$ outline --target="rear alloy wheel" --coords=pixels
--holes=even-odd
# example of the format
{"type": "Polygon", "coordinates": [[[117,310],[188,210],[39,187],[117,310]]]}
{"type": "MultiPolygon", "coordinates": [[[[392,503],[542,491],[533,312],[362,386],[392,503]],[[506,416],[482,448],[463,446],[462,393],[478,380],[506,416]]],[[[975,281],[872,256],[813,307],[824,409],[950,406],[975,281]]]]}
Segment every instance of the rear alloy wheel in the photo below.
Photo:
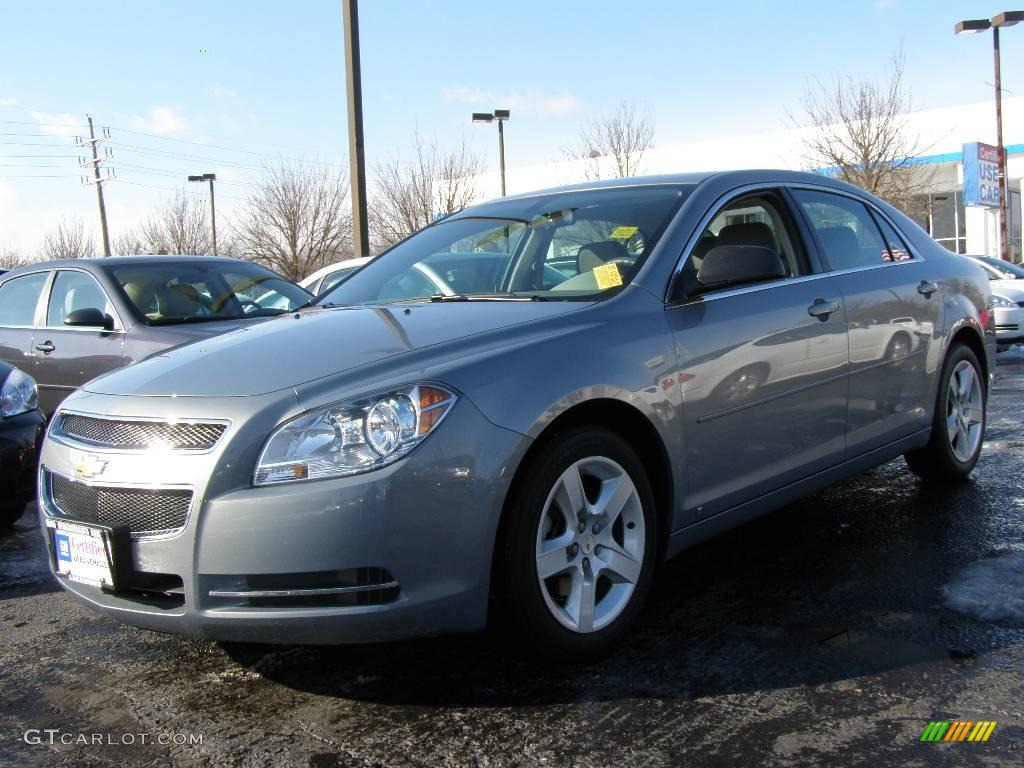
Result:
{"type": "Polygon", "coordinates": [[[933,423],[931,439],[925,448],[907,454],[906,459],[911,470],[923,477],[932,479],[965,480],[978,461],[983,440],[986,413],[985,390],[980,366],[974,353],[966,346],[958,344],[951,349],[943,367],[933,423]]]}
{"type": "Polygon", "coordinates": [[[630,446],[615,434],[594,428],[574,430],[545,447],[531,463],[510,514],[503,561],[503,593],[511,628],[538,650],[574,654],[581,659],[608,651],[635,620],[647,591],[656,557],[657,541],[653,497],[643,466],[630,446]]]}

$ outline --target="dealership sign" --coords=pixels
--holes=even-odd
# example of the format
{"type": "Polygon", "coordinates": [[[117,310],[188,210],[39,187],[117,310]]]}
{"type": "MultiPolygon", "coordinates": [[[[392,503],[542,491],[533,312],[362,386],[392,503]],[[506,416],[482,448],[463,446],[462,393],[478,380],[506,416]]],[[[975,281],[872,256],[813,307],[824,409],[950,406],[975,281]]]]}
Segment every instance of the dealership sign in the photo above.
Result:
{"type": "Polygon", "coordinates": [[[997,147],[977,142],[963,144],[963,197],[965,205],[972,206],[998,207],[1000,203],[999,160],[999,151],[997,147]]]}

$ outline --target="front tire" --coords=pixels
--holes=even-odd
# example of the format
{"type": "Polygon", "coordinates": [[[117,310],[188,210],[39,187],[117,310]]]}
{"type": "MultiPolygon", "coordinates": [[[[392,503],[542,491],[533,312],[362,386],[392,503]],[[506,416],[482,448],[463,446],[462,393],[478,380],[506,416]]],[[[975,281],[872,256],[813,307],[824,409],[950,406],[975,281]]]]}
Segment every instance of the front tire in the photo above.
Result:
{"type": "Polygon", "coordinates": [[[958,482],[966,480],[980,457],[986,418],[986,391],[981,367],[974,352],[968,346],[958,343],[952,347],[944,363],[940,380],[930,441],[924,448],[906,454],[905,458],[910,469],[922,478],[950,482],[958,482]]]}
{"type": "Polygon", "coordinates": [[[628,443],[615,433],[596,427],[578,427],[550,441],[526,466],[506,512],[510,515],[500,553],[500,608],[505,627],[536,655],[585,661],[608,652],[628,631],[637,618],[648,592],[658,553],[657,517],[650,482],[638,456],[628,443]]]}

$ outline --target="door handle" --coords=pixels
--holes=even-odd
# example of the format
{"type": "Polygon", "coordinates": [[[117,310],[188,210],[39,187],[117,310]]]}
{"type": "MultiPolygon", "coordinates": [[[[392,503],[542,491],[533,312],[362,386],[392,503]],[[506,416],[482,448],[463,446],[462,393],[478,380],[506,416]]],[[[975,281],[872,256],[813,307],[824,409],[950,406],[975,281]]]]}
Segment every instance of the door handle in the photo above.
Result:
{"type": "Polygon", "coordinates": [[[35,349],[42,352],[46,354],[53,352],[55,348],[51,341],[48,340],[40,344],[35,345],[35,349]]]}
{"type": "Polygon", "coordinates": [[[838,301],[828,301],[822,298],[817,298],[812,305],[808,308],[808,312],[811,316],[815,317],[824,322],[828,320],[831,314],[837,312],[840,307],[838,301]]]}
{"type": "Polygon", "coordinates": [[[932,294],[937,292],[939,288],[938,284],[934,281],[922,280],[917,287],[918,292],[928,298],[930,298],[932,294]]]}

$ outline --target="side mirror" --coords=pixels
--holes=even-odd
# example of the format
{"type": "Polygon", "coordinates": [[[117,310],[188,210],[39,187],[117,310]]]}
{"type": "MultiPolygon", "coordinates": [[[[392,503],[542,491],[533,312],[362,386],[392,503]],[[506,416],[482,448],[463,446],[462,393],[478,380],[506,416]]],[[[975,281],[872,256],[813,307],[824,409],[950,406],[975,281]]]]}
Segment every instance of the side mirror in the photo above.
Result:
{"type": "Polygon", "coordinates": [[[90,307],[72,311],[64,318],[64,324],[68,326],[81,327],[97,327],[108,331],[113,329],[114,325],[114,320],[109,314],[105,314],[99,309],[90,307]]]}
{"type": "Polygon", "coordinates": [[[709,290],[731,286],[784,278],[786,274],[785,266],[780,256],[771,248],[749,245],[723,245],[712,248],[704,257],[696,277],[698,283],[703,290],[709,290]]]}

